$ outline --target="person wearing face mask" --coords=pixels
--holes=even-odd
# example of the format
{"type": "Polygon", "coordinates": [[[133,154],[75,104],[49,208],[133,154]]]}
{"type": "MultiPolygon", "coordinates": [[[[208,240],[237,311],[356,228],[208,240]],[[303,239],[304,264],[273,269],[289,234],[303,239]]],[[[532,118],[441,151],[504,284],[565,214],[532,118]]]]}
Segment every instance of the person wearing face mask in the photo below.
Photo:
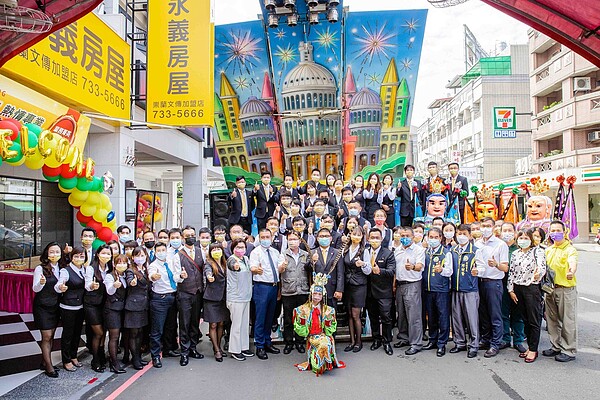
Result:
{"type": "Polygon", "coordinates": [[[46,376],[53,378],[58,378],[58,371],[53,366],[51,354],[54,336],[60,317],[59,299],[62,292],[55,290],[55,286],[58,284],[60,275],[59,270],[61,261],[64,261],[63,254],[60,245],[56,242],[51,242],[44,248],[40,257],[40,265],[35,268],[33,278],[33,291],[36,293],[33,301],[33,315],[36,328],[40,330],[41,336],[41,340],[39,344],[42,354],[43,361],[40,365],[40,369],[43,369],[46,376]]]}
{"type": "Polygon", "coordinates": [[[358,218],[359,226],[363,227],[363,229],[367,231],[371,229],[371,225],[372,225],[369,221],[362,217],[361,207],[358,201],[353,200],[348,203],[348,217],[341,220],[339,226],[345,226],[349,217],[354,217],[358,218]]]}
{"type": "Polygon", "coordinates": [[[142,236],[142,244],[145,249],[147,254],[148,254],[148,263],[152,263],[155,259],[155,252],[154,247],[156,243],[154,232],[150,231],[145,231],[142,236]]]}
{"type": "Polygon", "coordinates": [[[365,211],[365,218],[374,226],[374,215],[375,211],[381,209],[381,205],[383,200],[383,192],[381,182],[378,174],[373,173],[368,176],[367,185],[363,192],[363,196],[365,203],[364,209],[365,211]]]}
{"type": "Polygon", "coordinates": [[[344,187],[341,193],[341,200],[336,204],[338,210],[335,216],[335,221],[338,226],[345,218],[349,217],[349,212],[348,207],[349,203],[353,200],[352,192],[352,188],[344,187]]]}
{"type": "Polygon", "coordinates": [[[482,244],[482,238],[481,225],[479,221],[475,221],[470,224],[471,231],[471,235],[474,241],[474,243],[476,247],[480,247],[482,244]]]}
{"type": "MultiPolygon", "coordinates": [[[[162,357],[180,357],[178,339],[178,310],[177,297],[172,306],[169,308],[163,330],[162,345],[162,357]]],[[[167,261],[170,263],[175,263],[175,259],[179,257],[179,253],[182,249],[181,229],[177,228],[172,228],[168,231],[167,254],[167,261]]]]}
{"type": "Polygon", "coordinates": [[[443,236],[442,241],[442,245],[448,250],[450,250],[457,244],[456,239],[456,226],[451,222],[445,222],[442,227],[443,236]]]}
{"type": "Polygon", "coordinates": [[[266,171],[261,173],[261,183],[256,183],[254,187],[254,194],[256,201],[256,207],[255,216],[258,222],[258,230],[262,229],[266,227],[266,221],[268,217],[273,215],[276,207],[276,198],[275,187],[271,183],[271,173],[266,171]]]}
{"type": "Polygon", "coordinates": [[[555,272],[554,283],[554,291],[545,298],[546,317],[551,347],[541,353],[547,357],[554,357],[557,362],[568,362],[576,359],[577,347],[577,281],[576,277],[578,253],[569,240],[564,223],[558,220],[550,222],[549,237],[554,243],[545,250],[547,266],[555,272]]]}
{"type": "Polygon", "coordinates": [[[200,359],[204,358],[204,355],[198,352],[197,348],[200,338],[200,334],[199,325],[202,313],[204,288],[204,261],[201,253],[196,245],[196,231],[194,227],[188,225],[183,230],[183,239],[185,244],[174,259],[174,269],[181,270],[181,274],[182,282],[178,284],[177,297],[177,301],[179,316],[180,365],[185,366],[189,361],[189,357],[200,359]]]}
{"type": "Polygon", "coordinates": [[[231,323],[229,345],[229,350],[233,359],[240,361],[244,361],[248,357],[253,357],[254,353],[250,352],[249,347],[249,342],[250,304],[252,297],[252,274],[250,270],[250,263],[246,253],[246,242],[240,238],[232,240],[229,251],[233,253],[228,259],[227,264],[226,304],[230,314],[231,323]]]}
{"type": "Polygon", "coordinates": [[[410,227],[411,225],[412,227],[415,214],[415,201],[421,191],[421,183],[414,178],[415,169],[413,165],[407,164],[404,168],[405,179],[399,182],[396,192],[396,196],[400,198],[400,211],[401,225],[410,227]]]}
{"type": "Polygon", "coordinates": [[[332,247],[332,236],[330,231],[326,228],[321,228],[317,233],[317,239],[318,247],[313,252],[314,273],[322,273],[330,276],[326,288],[328,293],[334,294],[327,297],[327,304],[335,309],[337,308],[337,301],[342,299],[344,288],[344,270],[342,257],[338,257],[339,250],[332,247]]]}
{"type": "Polygon", "coordinates": [[[313,208],[314,202],[318,199],[317,194],[317,190],[314,183],[309,181],[306,185],[306,195],[304,198],[302,205],[302,215],[308,218],[308,217],[312,216],[313,212],[313,208]]]}
{"type": "Polygon", "coordinates": [[[471,236],[470,225],[460,224],[457,229],[457,245],[451,249],[453,273],[451,279],[452,301],[452,327],[455,346],[449,351],[453,354],[468,350],[467,357],[472,358],[477,356],[479,345],[479,321],[478,308],[479,304],[478,277],[472,272],[476,269],[475,256],[476,248],[471,236]],[[467,345],[467,331],[471,337],[467,345]]]}
{"type": "Polygon", "coordinates": [[[113,261],[113,268],[105,277],[103,282],[107,292],[104,309],[104,324],[109,333],[109,343],[108,347],[109,353],[109,361],[110,371],[119,374],[126,372],[122,365],[117,358],[118,348],[118,343],[123,323],[127,283],[125,277],[125,273],[128,268],[129,264],[127,257],[120,253],[113,261]]]}
{"type": "Polygon", "coordinates": [[[123,253],[121,250],[121,246],[119,242],[115,240],[111,240],[107,242],[107,244],[111,249],[113,255],[113,259],[117,257],[116,256],[123,253]]]}
{"type": "Polygon", "coordinates": [[[64,369],[68,371],[73,372],[82,365],[77,358],[77,354],[84,317],[83,302],[85,288],[84,265],[87,261],[87,253],[84,248],[75,246],[70,253],[71,263],[60,270],[59,278],[54,288],[57,293],[62,293],[62,297],[60,301],[61,315],[61,319],[63,323],[63,327],[61,339],[61,347],[62,361],[64,369]]]}
{"type": "Polygon", "coordinates": [[[425,254],[425,261],[423,273],[424,280],[423,285],[425,292],[425,300],[428,318],[429,342],[422,350],[437,349],[437,356],[440,357],[444,356],[446,352],[446,346],[449,337],[450,321],[450,280],[453,270],[452,254],[441,244],[442,232],[440,229],[432,227],[428,233],[428,248],[425,254]]]}
{"type": "Polygon", "coordinates": [[[301,207],[301,200],[295,199],[289,204],[289,209],[285,209],[285,205],[281,215],[280,222],[281,220],[279,229],[280,233],[285,233],[293,230],[293,219],[298,216],[300,216],[301,207]]]}
{"type": "Polygon", "coordinates": [[[334,217],[326,213],[321,219],[321,228],[326,228],[331,232],[332,238],[331,246],[336,249],[341,249],[345,240],[343,235],[334,229],[334,217]]]}
{"type": "Polygon", "coordinates": [[[117,234],[119,238],[119,242],[120,242],[122,247],[126,242],[132,240],[130,228],[126,225],[122,225],[117,228],[117,234]]]}
{"type": "Polygon", "coordinates": [[[167,245],[168,247],[169,243],[169,230],[167,229],[162,229],[158,231],[157,236],[157,242],[161,242],[167,245]]]}
{"type": "Polygon", "coordinates": [[[148,324],[149,295],[150,283],[147,272],[147,258],[146,253],[143,247],[136,247],[132,254],[133,261],[125,274],[127,289],[127,294],[125,303],[124,322],[124,327],[129,329],[129,344],[132,355],[132,365],[134,369],[141,370],[146,363],[141,358],[142,331],[148,324]]]}
{"type": "Polygon", "coordinates": [[[393,344],[395,348],[410,346],[405,352],[406,355],[414,355],[422,350],[423,325],[422,320],[422,273],[425,262],[425,250],[414,242],[414,230],[409,227],[401,227],[399,231],[400,235],[401,246],[395,249],[394,254],[396,263],[394,288],[395,292],[396,307],[398,314],[398,330],[399,342],[393,344]]]}
{"type": "MultiPolygon", "coordinates": [[[[308,194],[308,188],[310,183],[315,189],[315,192],[328,187],[320,182],[321,178],[321,173],[319,169],[315,168],[311,172],[311,180],[307,181],[303,187],[298,186],[298,193],[302,195],[308,194]]],[[[300,181],[298,179],[298,184],[300,181]]]]}
{"type": "Polygon", "coordinates": [[[314,235],[312,231],[308,234],[306,227],[307,227],[306,222],[304,218],[300,216],[296,216],[293,220],[293,231],[300,235],[301,241],[300,248],[305,251],[308,251],[310,247],[312,249],[315,245],[316,240],[314,235]]]}
{"type": "Polygon", "coordinates": [[[420,223],[415,223],[412,228],[413,228],[413,242],[418,245],[422,247],[426,247],[426,244],[424,240],[424,232],[425,228],[424,224],[420,223]]]}
{"type": "Polygon", "coordinates": [[[133,251],[138,245],[136,241],[132,240],[131,240],[127,242],[126,242],[123,247],[124,249],[124,254],[127,256],[130,261],[132,261],[132,255],[133,251]]]}
{"type": "Polygon", "coordinates": [[[318,193],[318,198],[322,200],[325,204],[325,208],[324,212],[325,214],[336,215],[338,211],[338,207],[330,200],[331,194],[329,190],[325,189],[321,189],[318,193]]]}
{"type": "Polygon", "coordinates": [[[223,357],[227,356],[221,347],[224,331],[224,322],[229,319],[229,312],[226,306],[226,296],[227,268],[222,246],[218,243],[212,243],[209,248],[209,254],[207,260],[204,265],[204,274],[206,281],[206,287],[204,293],[204,319],[209,325],[209,335],[213,348],[215,360],[222,363],[223,357]]]}
{"type": "MultiPolygon", "coordinates": [[[[432,183],[437,181],[444,185],[443,179],[439,175],[439,167],[437,163],[431,160],[428,164],[427,168],[429,175],[429,177],[421,181],[421,203],[424,208],[423,212],[426,213],[426,200],[432,193],[430,189],[432,188],[432,183]]],[[[446,194],[446,190],[444,189],[441,194],[444,195],[446,194]]]]}
{"type": "Polygon", "coordinates": [[[268,217],[266,227],[272,234],[272,240],[271,247],[275,248],[277,251],[281,252],[284,245],[285,237],[279,233],[279,220],[275,217],[268,217]]]}
{"type": "MultiPolygon", "coordinates": [[[[292,175],[287,173],[286,173],[284,177],[284,181],[282,186],[279,189],[278,193],[281,192],[287,192],[291,195],[291,199],[299,199],[300,196],[297,188],[293,187],[294,180],[292,175]]],[[[299,189],[300,185],[298,185],[299,189]]]]}
{"type": "Polygon", "coordinates": [[[366,305],[372,329],[374,341],[370,348],[373,351],[379,348],[383,344],[384,350],[387,355],[392,355],[393,351],[391,343],[392,339],[392,304],[394,300],[393,286],[396,267],[396,261],[392,252],[386,247],[382,246],[382,235],[380,229],[373,229],[368,233],[369,243],[369,248],[365,255],[365,260],[371,267],[371,273],[368,277],[368,281],[366,305]]]}
{"type": "Polygon", "coordinates": [[[322,199],[317,199],[314,204],[312,216],[307,217],[307,224],[313,224],[315,231],[321,230],[321,221],[325,213],[325,203],[322,199]]]}
{"type": "MultiPolygon", "coordinates": [[[[523,317],[520,311],[512,300],[507,289],[508,274],[505,274],[503,281],[502,316],[503,322],[503,340],[500,349],[511,347],[511,340],[514,348],[521,354],[528,350],[523,344],[525,340],[524,323],[523,317]]],[[[508,256],[510,260],[514,252],[519,248],[515,239],[515,225],[510,222],[503,222],[501,226],[501,239],[508,245],[509,251],[508,256]]]]}
{"type": "Polygon", "coordinates": [[[93,333],[91,347],[91,351],[93,358],[91,364],[92,369],[97,372],[104,372],[106,361],[104,345],[105,337],[105,331],[103,322],[104,306],[106,294],[106,289],[103,282],[107,274],[112,268],[112,249],[106,244],[98,247],[93,261],[88,267],[84,267],[85,279],[84,310],[86,324],[90,326],[93,333]]]}
{"type": "Polygon", "coordinates": [[[204,263],[207,259],[209,254],[209,247],[212,242],[210,229],[206,227],[203,227],[198,230],[198,247],[201,252],[204,263]]]}
{"type": "Polygon", "coordinates": [[[293,318],[293,310],[297,307],[305,303],[308,297],[309,284],[307,272],[307,266],[310,261],[308,252],[304,250],[300,249],[300,237],[298,233],[294,232],[290,232],[287,237],[287,248],[283,254],[285,260],[281,265],[280,271],[281,283],[281,298],[283,309],[283,314],[284,328],[283,333],[285,344],[283,354],[289,354],[295,346],[299,353],[305,353],[304,343],[301,337],[294,333],[293,318]]]}
{"type": "Polygon", "coordinates": [[[159,243],[154,247],[156,258],[148,267],[148,276],[152,284],[151,288],[150,309],[151,320],[150,331],[150,351],[154,367],[160,368],[162,365],[160,358],[161,344],[161,339],[165,323],[169,310],[174,305],[177,287],[177,283],[182,281],[180,276],[181,270],[176,269],[172,259],[167,259],[167,246],[163,243],[159,243]]]}
{"type": "Polygon", "coordinates": [[[92,228],[86,227],[82,229],[81,240],[82,246],[86,252],[87,259],[86,266],[90,264],[94,258],[95,253],[92,245],[96,237],[96,231],[92,228]]]}
{"type": "Polygon", "coordinates": [[[340,179],[335,179],[330,195],[330,201],[333,206],[337,208],[339,208],[341,205],[343,201],[343,195],[342,190],[343,192],[344,185],[343,181],[340,179]]]}
{"type": "Polygon", "coordinates": [[[480,328],[480,334],[481,338],[479,348],[487,350],[483,357],[489,358],[495,356],[499,353],[502,342],[503,329],[502,312],[501,308],[503,289],[502,279],[508,270],[508,247],[506,243],[493,235],[494,220],[489,217],[485,217],[480,221],[481,227],[482,239],[479,247],[476,252],[477,275],[479,279],[480,304],[479,308],[480,328]]]}
{"type": "Polygon", "coordinates": [[[240,225],[232,225],[229,229],[229,233],[230,241],[226,241],[224,248],[225,257],[229,258],[232,254],[230,248],[231,244],[234,240],[239,239],[246,241],[246,256],[249,257],[251,252],[254,248],[254,245],[248,240],[248,236],[240,225]]]}
{"type": "Polygon", "coordinates": [[[390,228],[386,226],[386,212],[382,209],[380,209],[375,211],[374,215],[374,219],[375,225],[371,228],[380,230],[383,239],[382,242],[382,247],[389,248],[392,240],[392,232],[390,228]]]}
{"type": "Polygon", "coordinates": [[[465,198],[469,196],[469,190],[468,181],[466,177],[459,175],[459,164],[456,162],[452,162],[448,164],[448,169],[450,176],[447,180],[447,183],[450,187],[450,197],[449,195],[450,204],[453,204],[454,200],[458,197],[460,216],[462,222],[464,222],[464,218],[465,198]],[[460,191],[466,191],[466,196],[460,196],[460,191]]]}
{"type": "Polygon", "coordinates": [[[241,225],[243,229],[249,232],[251,231],[252,219],[252,214],[255,204],[254,192],[246,188],[246,179],[242,176],[236,176],[236,188],[232,190],[232,191],[228,197],[228,204],[230,212],[228,220],[229,225],[237,224],[241,225]]]}
{"type": "Polygon", "coordinates": [[[516,240],[519,249],[513,252],[510,259],[507,287],[511,300],[516,306],[526,325],[527,342],[528,348],[523,347],[524,351],[520,351],[520,356],[527,363],[531,363],[537,360],[543,310],[543,293],[540,288],[540,282],[546,271],[546,260],[544,250],[534,245],[531,231],[527,232],[520,230],[517,234],[516,240]]]}
{"type": "Polygon", "coordinates": [[[271,247],[272,241],[272,232],[266,229],[261,229],[259,233],[260,246],[254,249],[250,255],[250,269],[253,275],[253,279],[254,285],[252,298],[255,304],[254,337],[257,357],[262,360],[268,359],[267,353],[276,354],[280,353],[280,350],[272,345],[271,340],[270,329],[274,316],[278,292],[278,284],[280,280],[278,267],[284,263],[284,257],[275,249],[271,247]]]}
{"type": "Polygon", "coordinates": [[[273,216],[283,223],[291,214],[291,210],[292,198],[290,192],[284,189],[277,191],[278,198],[278,202],[280,206],[276,208],[276,212],[273,216]]]}
{"type": "Polygon", "coordinates": [[[364,260],[365,251],[364,240],[364,231],[360,226],[356,225],[349,233],[350,237],[350,245],[346,247],[343,257],[344,272],[345,278],[345,297],[347,309],[349,310],[349,326],[351,343],[344,350],[346,353],[351,351],[356,353],[362,351],[362,330],[361,311],[365,307],[366,303],[368,276],[371,272],[371,265],[364,260]]]}
{"type": "Polygon", "coordinates": [[[386,223],[388,227],[393,227],[395,224],[395,220],[394,201],[396,198],[396,191],[393,185],[394,177],[390,174],[385,174],[382,179],[382,200],[381,207],[386,213],[386,223]]]}

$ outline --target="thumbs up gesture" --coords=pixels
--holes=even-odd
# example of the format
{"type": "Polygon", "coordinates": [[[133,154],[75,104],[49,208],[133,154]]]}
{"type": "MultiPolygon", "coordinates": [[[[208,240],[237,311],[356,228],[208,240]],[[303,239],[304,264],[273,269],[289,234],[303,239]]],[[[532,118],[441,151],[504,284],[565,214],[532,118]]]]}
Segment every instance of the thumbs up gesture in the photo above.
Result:
{"type": "Polygon", "coordinates": [[[491,267],[496,267],[498,266],[498,262],[495,260],[495,256],[491,256],[493,257],[490,259],[488,259],[488,265],[491,267]]]}
{"type": "Polygon", "coordinates": [[[237,191],[234,189],[231,194],[232,199],[233,198],[236,198],[237,196],[237,191]]]}
{"type": "Polygon", "coordinates": [[[100,285],[99,284],[96,280],[95,276],[94,275],[93,280],[91,285],[91,289],[93,290],[97,290],[98,289],[100,285]]]}
{"type": "Polygon", "coordinates": [[[476,277],[477,275],[478,277],[478,272],[479,274],[477,267],[473,267],[471,270],[471,275],[476,277]]]}
{"type": "Polygon", "coordinates": [[[258,191],[260,189],[260,185],[257,183],[255,183],[254,187],[254,191],[258,191]]]}
{"type": "Polygon", "coordinates": [[[158,281],[161,277],[162,276],[158,273],[156,273],[151,276],[152,281],[158,281]]]}
{"type": "Polygon", "coordinates": [[[240,267],[240,266],[239,262],[235,262],[234,266],[233,266],[235,271],[239,271],[240,267]]]}
{"type": "Polygon", "coordinates": [[[275,215],[279,215],[281,209],[279,205],[277,205],[275,209],[275,215]]]}
{"type": "Polygon", "coordinates": [[[131,280],[130,285],[130,286],[134,287],[137,286],[137,277],[133,276],[135,277],[131,280]]]}
{"type": "Polygon", "coordinates": [[[46,277],[43,275],[42,274],[39,280],[39,284],[41,285],[45,285],[46,281],[46,277]]]}
{"type": "Polygon", "coordinates": [[[409,271],[414,269],[414,265],[411,264],[409,259],[407,257],[405,265],[405,269],[409,271]]]}
{"type": "Polygon", "coordinates": [[[121,281],[118,279],[114,281],[113,286],[113,287],[117,289],[121,287],[122,285],[121,281]]]}
{"type": "Polygon", "coordinates": [[[72,251],[72,247],[67,243],[65,243],[64,252],[66,254],[68,254],[72,251]]]}
{"type": "Polygon", "coordinates": [[[59,291],[63,293],[67,291],[68,287],[66,286],[64,280],[59,286],[59,291]]]}
{"type": "Polygon", "coordinates": [[[210,273],[207,277],[207,280],[211,283],[215,281],[215,279],[213,275],[211,274],[210,273]]]}
{"type": "Polygon", "coordinates": [[[434,266],[434,272],[437,273],[441,273],[443,269],[442,268],[441,263],[438,261],[437,261],[434,266]]]}

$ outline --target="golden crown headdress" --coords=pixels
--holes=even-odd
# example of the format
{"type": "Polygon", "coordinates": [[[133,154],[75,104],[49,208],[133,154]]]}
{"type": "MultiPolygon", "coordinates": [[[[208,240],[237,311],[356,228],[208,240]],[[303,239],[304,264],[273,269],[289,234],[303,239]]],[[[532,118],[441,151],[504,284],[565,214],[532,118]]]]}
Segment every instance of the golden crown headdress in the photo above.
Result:
{"type": "Polygon", "coordinates": [[[496,196],[493,187],[483,184],[479,190],[477,192],[477,197],[479,201],[480,202],[484,202],[495,203],[495,198],[496,196]]]}
{"type": "Polygon", "coordinates": [[[310,289],[311,294],[312,293],[316,292],[323,293],[324,297],[326,295],[326,291],[325,288],[327,284],[329,277],[328,275],[321,273],[316,273],[318,274],[313,273],[313,283],[310,289]]]}
{"type": "Polygon", "coordinates": [[[529,189],[532,194],[532,195],[537,196],[544,195],[550,188],[549,184],[548,184],[546,179],[542,179],[538,176],[539,177],[531,177],[530,182],[529,189]]]}
{"type": "Polygon", "coordinates": [[[429,189],[430,193],[435,194],[440,194],[446,189],[446,185],[442,179],[439,177],[429,183],[429,189]]]}

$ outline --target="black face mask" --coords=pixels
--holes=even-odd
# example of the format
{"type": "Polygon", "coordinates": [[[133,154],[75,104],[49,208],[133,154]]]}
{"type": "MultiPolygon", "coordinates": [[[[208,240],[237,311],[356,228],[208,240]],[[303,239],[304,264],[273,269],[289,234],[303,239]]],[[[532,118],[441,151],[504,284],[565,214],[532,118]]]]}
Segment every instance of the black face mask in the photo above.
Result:
{"type": "Polygon", "coordinates": [[[196,242],[196,237],[188,237],[186,238],[185,239],[185,244],[189,246],[194,245],[196,242]]]}
{"type": "Polygon", "coordinates": [[[149,249],[150,249],[154,248],[155,244],[155,241],[146,241],[148,242],[144,242],[144,246],[149,249]]]}

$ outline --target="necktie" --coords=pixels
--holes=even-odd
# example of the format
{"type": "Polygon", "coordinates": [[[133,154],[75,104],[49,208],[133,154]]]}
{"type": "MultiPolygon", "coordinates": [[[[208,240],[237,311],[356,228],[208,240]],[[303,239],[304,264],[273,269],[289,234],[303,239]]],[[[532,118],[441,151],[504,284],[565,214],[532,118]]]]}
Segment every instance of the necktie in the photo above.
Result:
{"type": "Polygon", "coordinates": [[[268,186],[264,186],[265,193],[267,201],[269,201],[270,196],[270,192],[268,186]]]}
{"type": "Polygon", "coordinates": [[[412,180],[408,180],[408,186],[410,194],[410,199],[413,200],[413,193],[412,180]]]}
{"type": "Polygon", "coordinates": [[[178,254],[179,250],[177,249],[175,249],[174,252],[174,254],[178,254]]]}
{"type": "Polygon", "coordinates": [[[320,228],[320,218],[316,218],[316,222],[315,224],[317,232],[320,228]]]}
{"type": "Polygon", "coordinates": [[[278,283],[278,278],[275,266],[272,259],[269,249],[266,250],[270,265],[274,280],[274,283],[278,283]]]}
{"type": "Polygon", "coordinates": [[[372,250],[371,253],[371,267],[374,267],[375,265],[376,259],[376,255],[375,250],[372,250]]]}
{"type": "Polygon", "coordinates": [[[248,214],[247,209],[247,203],[245,193],[238,189],[241,199],[242,205],[241,217],[247,217],[248,214]]]}
{"type": "Polygon", "coordinates": [[[327,260],[328,249],[326,248],[324,249],[322,249],[322,254],[324,263],[326,266],[327,260]]]}
{"type": "Polygon", "coordinates": [[[164,267],[165,265],[166,270],[170,283],[172,289],[175,290],[176,290],[176,286],[177,287],[173,277],[173,274],[169,267],[167,262],[164,262],[164,267]]]}
{"type": "Polygon", "coordinates": [[[150,262],[154,261],[155,257],[154,256],[154,251],[152,250],[150,250],[149,254],[150,262]]]}

